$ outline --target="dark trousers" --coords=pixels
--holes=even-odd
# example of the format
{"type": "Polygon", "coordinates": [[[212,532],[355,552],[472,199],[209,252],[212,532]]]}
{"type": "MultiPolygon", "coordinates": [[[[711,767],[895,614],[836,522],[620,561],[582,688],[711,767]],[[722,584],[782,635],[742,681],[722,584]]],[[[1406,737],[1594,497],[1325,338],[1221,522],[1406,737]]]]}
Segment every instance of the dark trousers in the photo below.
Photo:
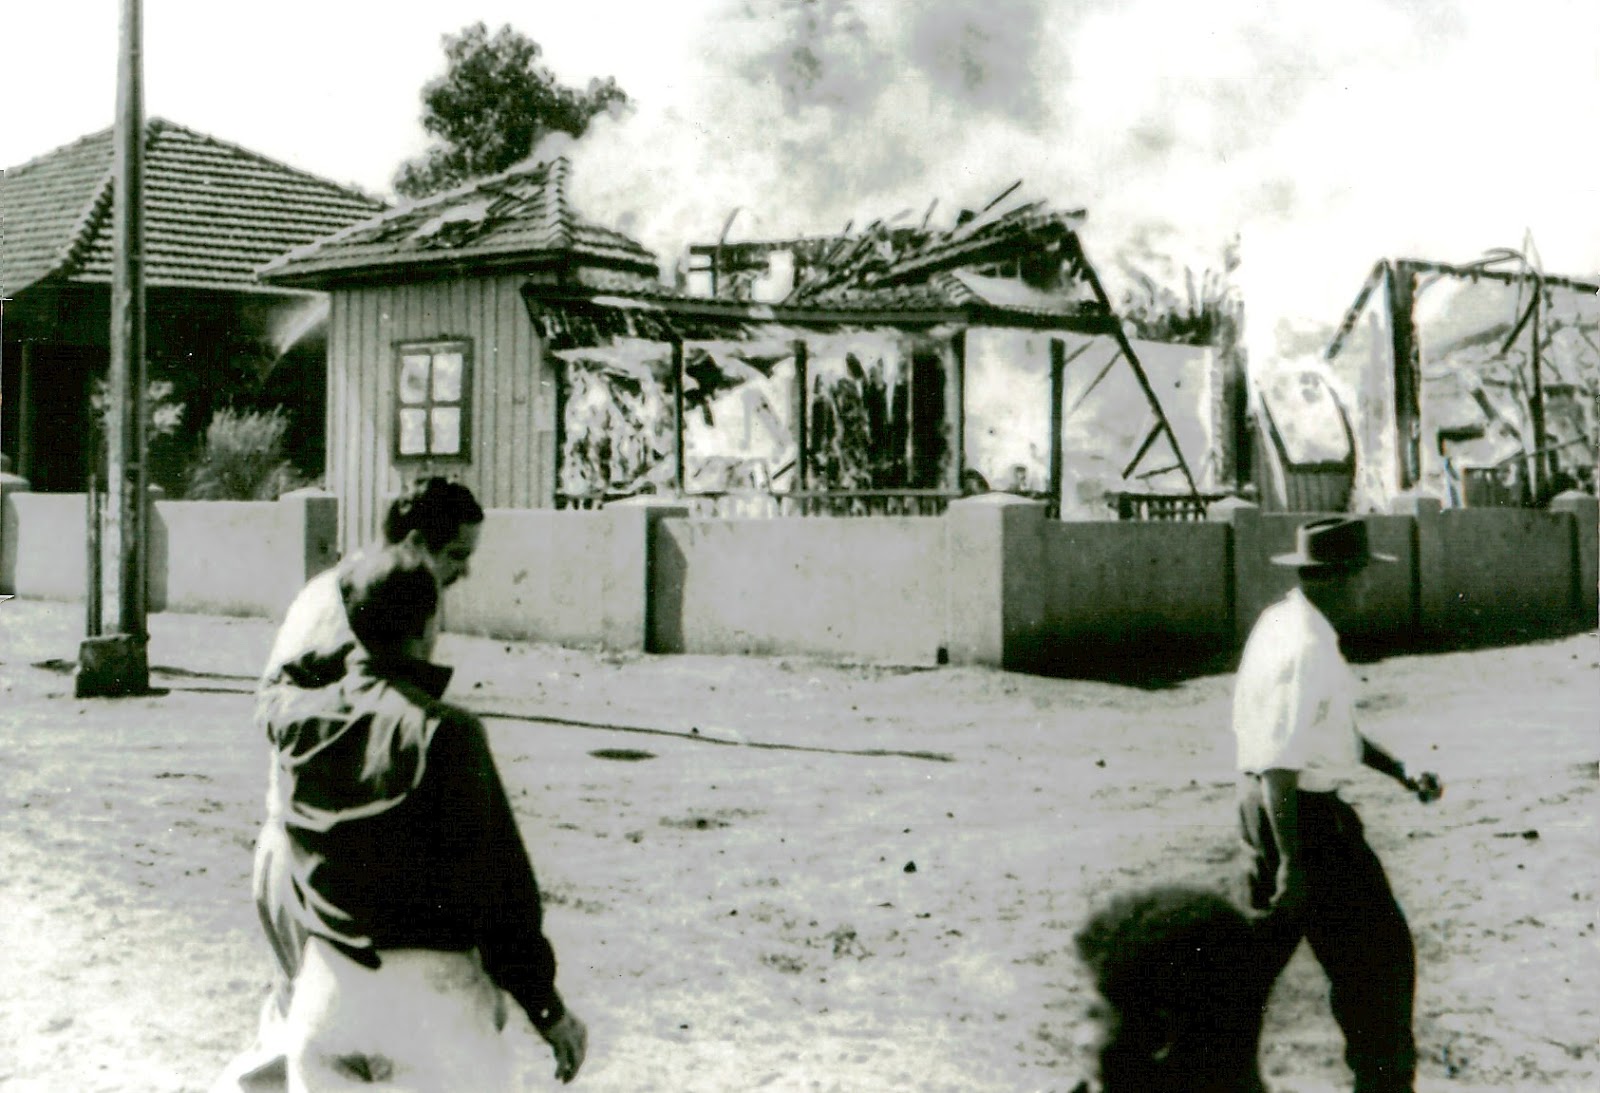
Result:
{"type": "MultiPolygon", "coordinates": [[[[1304,937],[1330,981],[1330,1006],[1346,1040],[1345,1059],[1355,1077],[1354,1093],[1389,1093],[1413,1090],[1416,1054],[1412,1026],[1415,981],[1415,956],[1412,936],[1380,862],[1364,838],[1363,826],[1355,811],[1334,793],[1299,793],[1299,831],[1309,896],[1302,914],[1267,920],[1260,932],[1266,971],[1275,981],[1304,937]]],[[[1275,887],[1278,856],[1265,806],[1258,800],[1247,800],[1240,809],[1244,836],[1252,851],[1248,880],[1252,907],[1267,910],[1275,887]]]]}

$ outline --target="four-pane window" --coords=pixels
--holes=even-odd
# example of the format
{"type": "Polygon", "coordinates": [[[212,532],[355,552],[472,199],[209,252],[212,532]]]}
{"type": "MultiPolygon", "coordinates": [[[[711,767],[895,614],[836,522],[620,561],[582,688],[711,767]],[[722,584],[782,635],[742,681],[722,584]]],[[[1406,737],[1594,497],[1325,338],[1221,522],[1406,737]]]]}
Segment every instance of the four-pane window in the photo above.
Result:
{"type": "Polygon", "coordinates": [[[402,459],[469,459],[469,438],[470,345],[464,341],[405,344],[399,347],[399,370],[397,386],[396,455],[402,459]]]}

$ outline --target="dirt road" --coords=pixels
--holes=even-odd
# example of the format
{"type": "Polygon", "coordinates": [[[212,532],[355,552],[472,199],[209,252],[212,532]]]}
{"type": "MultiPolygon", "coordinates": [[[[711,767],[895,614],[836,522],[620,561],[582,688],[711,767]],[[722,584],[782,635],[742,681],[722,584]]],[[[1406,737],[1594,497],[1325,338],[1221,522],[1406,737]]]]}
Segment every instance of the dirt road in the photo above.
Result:
{"type": "MultiPolygon", "coordinates": [[[[1076,1079],[1082,986],[1070,955],[1071,933],[1092,903],[1127,885],[1182,879],[1224,885],[1234,867],[1227,675],[1154,690],[963,669],[910,672],[789,660],[621,657],[447,636],[440,658],[460,666],[451,693],[495,718],[493,740],[542,881],[566,998],[591,1025],[591,1056],[577,1088],[599,1091],[892,1090],[1067,1090],[1076,1079]]],[[[69,676],[40,662],[74,660],[81,616],[75,606],[9,603],[0,617],[0,1091],[201,1090],[250,1035],[269,966],[247,894],[251,843],[260,818],[265,758],[245,693],[271,639],[264,621],[154,615],[151,659],[166,696],[116,701],[75,701],[69,676]]],[[[1539,645],[1387,661],[1363,667],[1363,725],[1417,767],[1438,769],[1449,787],[1444,801],[1426,809],[1372,778],[1352,790],[1418,936],[1421,1090],[1600,1090],[1600,942],[1597,937],[1600,642],[1593,633],[1539,645]]],[[[1302,950],[1274,995],[1262,1057],[1274,1090],[1319,1093],[1346,1082],[1320,971],[1302,950]]],[[[543,1048],[526,1027],[516,1030],[532,1089],[554,1088],[543,1048]]]]}

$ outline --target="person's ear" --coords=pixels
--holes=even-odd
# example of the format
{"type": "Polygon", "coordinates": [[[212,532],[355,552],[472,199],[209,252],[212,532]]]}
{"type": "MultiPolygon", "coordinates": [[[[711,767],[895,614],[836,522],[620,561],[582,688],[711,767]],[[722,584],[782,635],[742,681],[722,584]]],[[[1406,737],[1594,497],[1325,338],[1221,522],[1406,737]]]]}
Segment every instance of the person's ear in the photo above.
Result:
{"type": "Polygon", "coordinates": [[[427,545],[421,530],[413,527],[405,536],[401,541],[402,544],[419,551],[426,551],[427,545]]]}

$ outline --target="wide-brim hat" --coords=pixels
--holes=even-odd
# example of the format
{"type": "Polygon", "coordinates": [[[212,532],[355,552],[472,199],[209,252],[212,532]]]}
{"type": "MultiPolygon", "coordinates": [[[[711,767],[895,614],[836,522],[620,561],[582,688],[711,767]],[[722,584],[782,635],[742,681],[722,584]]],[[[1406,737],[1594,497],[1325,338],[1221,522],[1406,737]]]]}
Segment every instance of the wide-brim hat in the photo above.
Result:
{"type": "Polygon", "coordinates": [[[1312,521],[1297,528],[1296,551],[1272,557],[1273,564],[1304,569],[1339,570],[1357,570],[1372,561],[1393,562],[1397,560],[1396,556],[1372,552],[1370,548],[1367,525],[1363,520],[1342,517],[1332,517],[1312,521]]]}

